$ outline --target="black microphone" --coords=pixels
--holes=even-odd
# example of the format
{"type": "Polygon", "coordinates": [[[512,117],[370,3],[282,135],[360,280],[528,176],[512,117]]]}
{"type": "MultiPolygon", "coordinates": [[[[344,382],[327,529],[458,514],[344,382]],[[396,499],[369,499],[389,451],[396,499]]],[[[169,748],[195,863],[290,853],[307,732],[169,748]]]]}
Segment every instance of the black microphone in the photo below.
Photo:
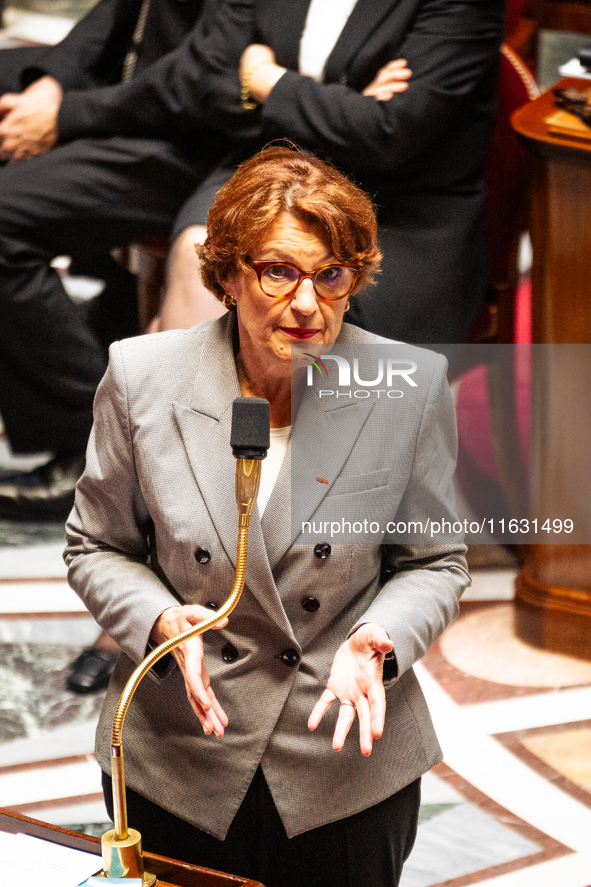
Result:
{"type": "Polygon", "coordinates": [[[230,442],[233,454],[236,458],[260,460],[265,459],[270,445],[270,404],[266,399],[255,397],[238,397],[233,401],[232,410],[232,421],[230,442]]]}

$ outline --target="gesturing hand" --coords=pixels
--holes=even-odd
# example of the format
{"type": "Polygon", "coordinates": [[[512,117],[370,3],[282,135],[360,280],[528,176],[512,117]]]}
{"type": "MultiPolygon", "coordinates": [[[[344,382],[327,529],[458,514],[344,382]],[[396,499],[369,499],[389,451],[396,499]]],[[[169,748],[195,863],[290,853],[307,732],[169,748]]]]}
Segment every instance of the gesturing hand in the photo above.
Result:
{"type": "Polygon", "coordinates": [[[371,754],[374,739],[379,739],[383,731],[385,715],[385,696],[382,679],[383,657],[392,650],[392,643],[383,627],[373,623],[365,623],[336,651],[327,687],[314,707],[308,722],[308,728],[313,731],[336,699],[342,701],[334,733],[332,746],[335,751],[341,750],[357,713],[359,720],[359,737],[361,753],[366,756],[371,754]]]}
{"type": "Polygon", "coordinates": [[[0,97],[0,145],[3,157],[14,161],[28,158],[47,152],[58,142],[57,119],[63,95],[62,89],[58,81],[51,77],[45,76],[36,81],[20,94],[6,93],[0,97]]]}
{"type": "MultiPolygon", "coordinates": [[[[203,728],[204,733],[209,736],[213,731],[218,738],[222,736],[228,724],[228,719],[213,691],[205,664],[202,637],[198,636],[175,648],[172,652],[183,675],[188,699],[203,728]]],[[[198,605],[186,605],[166,609],[155,622],[150,637],[153,642],[160,644],[211,617],[213,611],[198,605]]],[[[223,628],[228,622],[227,617],[213,628],[223,628]]]]}
{"type": "Polygon", "coordinates": [[[374,96],[377,101],[388,101],[396,93],[405,91],[408,87],[408,81],[412,74],[411,70],[407,68],[407,62],[403,58],[391,61],[379,70],[372,82],[363,90],[363,95],[370,96],[374,96]]]}

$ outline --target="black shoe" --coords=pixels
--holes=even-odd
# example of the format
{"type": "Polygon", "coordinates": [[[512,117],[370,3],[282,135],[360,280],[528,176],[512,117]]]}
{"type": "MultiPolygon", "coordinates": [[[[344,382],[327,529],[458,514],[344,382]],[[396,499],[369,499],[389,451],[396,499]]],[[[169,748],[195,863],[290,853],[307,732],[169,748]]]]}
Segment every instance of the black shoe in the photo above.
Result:
{"type": "Polygon", "coordinates": [[[84,470],[85,460],[83,454],[65,457],[57,457],[34,471],[16,474],[11,477],[0,480],[0,518],[18,521],[65,521],[72,509],[76,484],[84,470]]]}
{"type": "Polygon", "coordinates": [[[95,692],[107,686],[118,657],[112,653],[93,647],[84,650],[71,665],[72,671],[66,682],[66,689],[76,693],[83,694],[95,692]]]}

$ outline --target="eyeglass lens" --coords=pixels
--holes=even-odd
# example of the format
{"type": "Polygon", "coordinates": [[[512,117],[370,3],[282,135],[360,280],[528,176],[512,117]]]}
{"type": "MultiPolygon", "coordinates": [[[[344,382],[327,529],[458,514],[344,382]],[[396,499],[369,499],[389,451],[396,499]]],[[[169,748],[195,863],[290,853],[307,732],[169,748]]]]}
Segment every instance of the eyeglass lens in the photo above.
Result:
{"type": "MultiPolygon", "coordinates": [[[[350,292],[356,276],[356,269],[340,265],[331,265],[320,269],[311,277],[315,291],[321,297],[327,299],[334,299],[341,298],[350,292]]],[[[265,268],[260,278],[263,291],[269,295],[278,296],[288,295],[295,290],[304,275],[297,267],[289,264],[277,263],[265,268]]]]}

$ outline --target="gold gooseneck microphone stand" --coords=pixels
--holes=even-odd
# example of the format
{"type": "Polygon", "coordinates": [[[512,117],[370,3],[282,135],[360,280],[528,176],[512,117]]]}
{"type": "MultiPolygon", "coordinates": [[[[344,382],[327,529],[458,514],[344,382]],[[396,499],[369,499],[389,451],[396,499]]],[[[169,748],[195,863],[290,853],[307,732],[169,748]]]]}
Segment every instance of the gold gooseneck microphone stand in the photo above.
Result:
{"type": "MultiPolygon", "coordinates": [[[[179,645],[201,634],[227,617],[237,605],[244,587],[247,555],[248,533],[251,513],[257,498],[261,474],[261,456],[254,458],[238,458],[236,464],[236,494],[239,516],[239,523],[235,577],[231,593],[223,606],[210,617],[154,649],[132,673],[120,697],[114,716],[111,738],[111,763],[114,811],[114,829],[107,830],[102,837],[103,870],[101,876],[107,878],[141,878],[143,887],[151,887],[156,881],[156,876],[144,871],[140,832],[128,826],[127,817],[122,740],[122,731],[125,717],[133,696],[141,680],[153,665],[179,645]]],[[[259,399],[249,398],[244,400],[254,401],[259,399]]]]}

